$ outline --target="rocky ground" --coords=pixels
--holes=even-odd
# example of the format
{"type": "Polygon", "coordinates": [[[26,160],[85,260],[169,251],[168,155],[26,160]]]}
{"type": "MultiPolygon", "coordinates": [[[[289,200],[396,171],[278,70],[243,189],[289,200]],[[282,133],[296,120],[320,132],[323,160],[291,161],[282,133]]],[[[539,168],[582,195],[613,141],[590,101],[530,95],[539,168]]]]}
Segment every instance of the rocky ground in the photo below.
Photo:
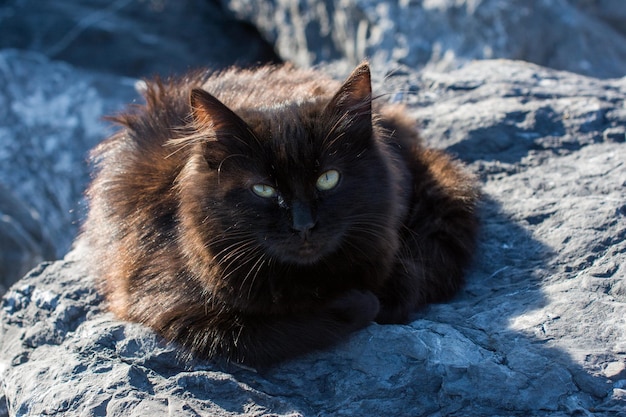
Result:
{"type": "MultiPolygon", "coordinates": [[[[229,65],[215,52],[195,55],[187,61],[167,59],[144,46],[156,8],[173,2],[146,2],[118,1],[103,9],[102,2],[91,0],[69,9],[59,6],[58,14],[76,23],[53,43],[40,18],[16,11],[23,1],[0,7],[1,46],[30,50],[0,50],[0,233],[2,286],[42,259],[65,258],[41,265],[11,287],[0,304],[0,416],[13,415],[340,416],[383,415],[464,416],[615,416],[626,415],[626,130],[626,67],[623,49],[626,17],[622,2],[543,1],[526,11],[551,17],[553,29],[542,31],[526,24],[528,39],[545,39],[535,44],[563,51],[541,56],[571,58],[570,64],[505,53],[523,22],[534,21],[505,1],[459,2],[379,2],[348,0],[311,2],[309,10],[286,1],[255,2],[223,1],[240,17],[252,21],[285,58],[309,65],[330,57],[337,60],[322,67],[340,77],[363,52],[372,56],[379,99],[405,103],[422,127],[423,137],[432,146],[446,149],[467,163],[480,179],[484,193],[479,251],[463,291],[451,302],[426,308],[407,326],[370,326],[337,348],[312,354],[263,373],[216,363],[181,363],[175,350],[144,327],[118,321],[101,309],[100,298],[80,260],[89,255],[80,244],[66,256],[80,217],[80,194],[88,178],[84,153],[111,130],[99,119],[137,97],[132,88],[138,71],[164,70],[162,66],[229,65]],[[130,18],[140,21],[144,36],[135,35],[140,49],[128,52],[135,69],[119,70],[125,59],[117,55],[108,66],[57,46],[64,38],[69,48],[87,32],[103,37],[112,16],[121,19],[110,37],[128,27],[130,18]],[[438,19],[421,17],[446,33],[433,34],[410,18],[437,12],[438,19]],[[25,32],[5,28],[15,18],[39,23],[25,32]],[[589,47],[572,47],[549,39],[558,27],[563,38],[589,47]],[[351,52],[341,49],[340,34],[360,45],[351,52]],[[419,38],[427,59],[417,62],[413,50],[419,38]],[[492,48],[489,56],[471,55],[479,46],[492,48]],[[576,31],[562,32],[566,22],[576,22],[576,31]],[[604,51],[605,62],[594,59],[590,52],[604,51]],[[282,31],[290,33],[294,42],[279,41],[282,31]],[[525,58],[520,61],[471,58],[525,58]],[[93,15],[107,9],[107,20],[93,15]]],[[[225,24],[242,38],[229,35],[224,47],[244,62],[275,59],[261,40],[242,50],[237,41],[252,33],[247,25],[238,32],[232,20],[219,19],[214,3],[197,2],[196,7],[214,7],[203,15],[178,5],[168,13],[175,23],[188,13],[205,17],[197,27],[225,24]]],[[[195,36],[153,43],[172,47],[172,54],[195,36]]]]}

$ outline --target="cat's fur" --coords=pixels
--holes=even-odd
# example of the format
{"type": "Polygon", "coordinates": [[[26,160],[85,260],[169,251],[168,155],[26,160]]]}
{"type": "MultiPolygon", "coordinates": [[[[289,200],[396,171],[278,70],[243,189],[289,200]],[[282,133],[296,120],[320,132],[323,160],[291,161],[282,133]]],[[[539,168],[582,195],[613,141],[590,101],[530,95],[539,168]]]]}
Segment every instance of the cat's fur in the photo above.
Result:
{"type": "Polygon", "coordinates": [[[91,261],[111,310],[119,317],[148,325],[201,358],[221,357],[254,366],[265,366],[314,349],[327,347],[374,320],[380,323],[402,323],[421,305],[450,298],[462,283],[462,273],[472,254],[477,224],[474,212],[478,192],[473,179],[444,153],[423,148],[413,123],[399,107],[372,101],[369,66],[364,62],[342,85],[318,72],[285,65],[214,73],[195,73],[182,78],[148,83],[145,92],[146,103],[114,118],[124,128],[92,151],[96,174],[87,194],[90,210],[82,232],[94,251],[91,261]],[[326,171],[330,180],[340,180],[329,190],[315,188],[318,180],[326,171]],[[264,197],[254,193],[255,184],[262,191],[276,194],[264,197]]]}

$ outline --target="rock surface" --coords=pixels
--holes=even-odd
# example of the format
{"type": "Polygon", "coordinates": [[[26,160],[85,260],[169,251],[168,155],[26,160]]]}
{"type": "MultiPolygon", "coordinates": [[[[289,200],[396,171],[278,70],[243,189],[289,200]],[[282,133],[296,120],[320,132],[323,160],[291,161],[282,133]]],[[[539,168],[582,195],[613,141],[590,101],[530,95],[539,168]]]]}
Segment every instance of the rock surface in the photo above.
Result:
{"type": "Polygon", "coordinates": [[[528,415],[539,416],[626,416],[626,287],[624,279],[626,260],[626,78],[607,81],[547,69],[519,61],[476,61],[457,70],[439,72],[394,68],[376,84],[384,99],[403,102],[422,124],[423,136],[433,146],[445,148],[465,161],[481,180],[485,194],[481,212],[483,227],[476,261],[468,275],[468,284],[454,301],[422,310],[409,325],[370,326],[340,346],[303,357],[262,373],[217,363],[181,363],[174,348],[142,326],[119,321],[103,311],[89,272],[80,263],[88,254],[80,244],[64,260],[40,266],[11,288],[2,300],[0,316],[0,377],[7,408],[0,415],[95,415],[330,416],[394,415],[439,416],[528,415]]]}
{"type": "Polygon", "coordinates": [[[604,21],[623,34],[626,35],[626,6],[622,0],[567,0],[571,3],[584,12],[592,15],[604,21]]]}
{"type": "Polygon", "coordinates": [[[8,286],[44,259],[58,259],[67,252],[76,233],[80,212],[78,204],[89,177],[86,159],[88,151],[107,134],[107,125],[101,119],[103,115],[119,111],[122,101],[130,101],[135,95],[133,88],[134,80],[82,71],[62,62],[52,62],[37,53],[3,49],[0,53],[0,183],[2,192],[0,196],[0,229],[2,260],[0,286],[8,286]]]}
{"type": "Polygon", "coordinates": [[[34,0],[5,0],[0,7],[0,48],[14,48],[39,52],[51,59],[65,61],[79,67],[136,77],[145,77],[156,73],[164,75],[200,67],[219,68],[236,64],[244,65],[275,60],[275,55],[271,46],[261,40],[254,27],[237,22],[220,8],[216,1],[204,0],[173,1],[169,0],[72,0],[57,2],[34,0]]]}
{"type": "Polygon", "coordinates": [[[55,259],[54,247],[48,238],[42,234],[42,226],[38,221],[36,215],[10,190],[0,183],[0,244],[2,248],[0,255],[0,278],[0,294],[4,294],[6,290],[5,285],[9,284],[26,274],[32,267],[46,259],[55,259]]]}
{"type": "Polygon", "coordinates": [[[367,56],[378,67],[388,67],[389,62],[399,62],[414,68],[426,66],[441,69],[449,69],[473,59],[505,58],[523,60],[554,68],[600,77],[620,77],[626,75],[626,6],[622,0],[595,2],[580,0],[549,0],[529,2],[525,0],[482,0],[466,1],[444,0],[415,1],[377,0],[221,0],[237,17],[254,23],[268,41],[273,43],[281,56],[305,66],[330,60],[345,59],[352,67],[367,56]]]}

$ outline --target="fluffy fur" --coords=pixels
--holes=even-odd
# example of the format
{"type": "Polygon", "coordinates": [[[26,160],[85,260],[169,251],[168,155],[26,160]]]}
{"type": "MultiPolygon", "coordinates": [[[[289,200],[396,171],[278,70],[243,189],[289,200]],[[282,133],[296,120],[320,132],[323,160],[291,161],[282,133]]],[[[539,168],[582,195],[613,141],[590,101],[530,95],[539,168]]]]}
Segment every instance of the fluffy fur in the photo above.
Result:
{"type": "Polygon", "coordinates": [[[413,123],[399,107],[372,102],[369,66],[364,62],[341,85],[321,73],[288,66],[266,66],[251,70],[232,69],[219,73],[193,73],[182,78],[146,83],[145,102],[114,118],[123,128],[91,153],[96,173],[87,194],[90,208],[82,233],[93,249],[92,265],[111,310],[122,319],[142,322],[201,358],[220,357],[254,366],[266,366],[311,350],[330,346],[371,322],[402,323],[423,304],[449,299],[462,284],[463,270],[472,255],[477,224],[474,212],[477,194],[474,180],[443,152],[423,148],[413,123]]]}

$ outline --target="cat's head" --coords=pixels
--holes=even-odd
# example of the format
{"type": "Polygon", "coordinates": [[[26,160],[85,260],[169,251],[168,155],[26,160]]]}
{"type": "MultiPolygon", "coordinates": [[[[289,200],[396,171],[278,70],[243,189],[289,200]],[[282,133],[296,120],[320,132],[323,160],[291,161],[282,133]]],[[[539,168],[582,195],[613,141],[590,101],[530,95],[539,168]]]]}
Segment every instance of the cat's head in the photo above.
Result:
{"type": "Polygon", "coordinates": [[[193,188],[198,227],[206,229],[204,245],[211,247],[217,255],[225,258],[240,256],[232,253],[241,251],[253,254],[253,258],[309,266],[330,256],[351,257],[355,260],[377,257],[376,248],[394,243],[386,242],[394,196],[390,180],[389,166],[377,136],[382,133],[373,121],[370,73],[366,63],[354,71],[333,96],[277,105],[271,108],[246,109],[245,120],[206,91],[195,88],[191,94],[194,121],[198,134],[205,138],[193,164],[193,173],[180,186],[193,188]]]}

